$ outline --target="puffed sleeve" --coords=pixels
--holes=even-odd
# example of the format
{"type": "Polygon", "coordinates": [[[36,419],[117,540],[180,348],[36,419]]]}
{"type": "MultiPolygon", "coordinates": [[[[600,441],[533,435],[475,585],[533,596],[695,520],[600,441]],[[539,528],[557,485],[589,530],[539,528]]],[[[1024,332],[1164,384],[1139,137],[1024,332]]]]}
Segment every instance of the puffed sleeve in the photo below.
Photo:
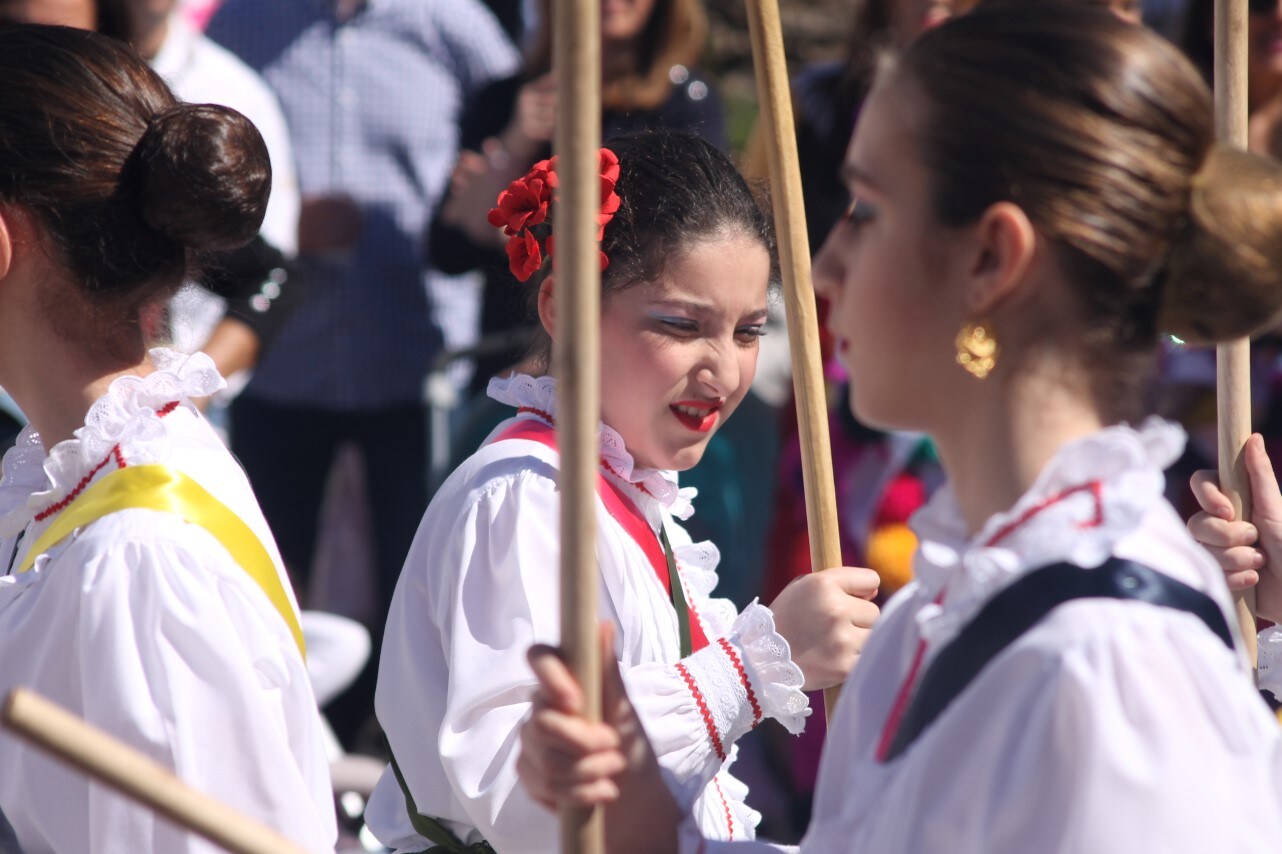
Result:
{"type": "Polygon", "coordinates": [[[800,668],[792,662],[787,641],[776,632],[771,610],[755,601],[739,613],[731,601],[712,596],[720,554],[711,542],[692,543],[679,526],[668,524],[686,596],[709,639],[709,645],[675,664],[647,664],[627,670],[622,676],[661,763],[680,780],[706,785],[731,754],[732,744],[766,718],[774,718],[793,734],[800,732],[810,711],[806,695],[801,690],[804,680],[800,668]]]}
{"type": "MultiPolygon", "coordinates": [[[[482,481],[483,486],[469,493],[437,495],[411,549],[391,607],[381,661],[376,709],[419,812],[446,821],[452,832],[464,833],[457,825],[470,825],[498,851],[559,851],[556,818],[527,796],[516,775],[519,727],[528,711],[534,680],[525,655],[532,643],[555,643],[559,637],[559,500],[552,467],[524,461],[524,472],[482,481]]],[[[386,773],[370,806],[376,813],[371,825],[385,844],[407,844],[415,835],[395,813],[405,813],[405,799],[386,773]]]]}
{"type": "MultiPolygon", "coordinates": [[[[60,622],[49,626],[49,632],[66,633],[69,645],[43,647],[71,660],[36,662],[37,687],[77,709],[85,719],[175,772],[185,783],[274,828],[310,851],[333,850],[336,826],[318,714],[302,660],[282,620],[244,572],[208,533],[161,514],[129,510],[69,544],[43,571],[64,574],[41,596],[59,597],[60,622]],[[151,519],[135,537],[123,516],[151,519]]],[[[22,812],[56,850],[210,852],[216,848],[104,786],[77,777],[32,750],[19,753],[17,774],[33,803],[22,812]]]]}
{"type": "Polygon", "coordinates": [[[1276,802],[1256,809],[1254,798],[1274,799],[1282,789],[1282,758],[1276,726],[1228,650],[1189,617],[1129,621],[1120,607],[1115,626],[1072,644],[1038,672],[1011,667],[989,684],[992,727],[1000,728],[1005,746],[1000,771],[969,780],[965,794],[942,795],[951,802],[943,815],[987,817],[956,850],[1012,854],[1023,852],[1121,854],[1137,851],[1274,851],[1282,834],[1276,802]]]}

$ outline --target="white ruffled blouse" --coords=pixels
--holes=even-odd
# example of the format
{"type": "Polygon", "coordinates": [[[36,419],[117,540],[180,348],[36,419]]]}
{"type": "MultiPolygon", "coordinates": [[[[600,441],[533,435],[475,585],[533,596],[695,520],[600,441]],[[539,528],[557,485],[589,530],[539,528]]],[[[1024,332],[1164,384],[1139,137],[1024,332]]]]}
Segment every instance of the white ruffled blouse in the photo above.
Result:
{"type": "MultiPolygon", "coordinates": [[[[890,600],[843,691],[825,746],[811,826],[800,848],[805,852],[1020,854],[1273,852],[1282,838],[1282,732],[1252,686],[1242,660],[1190,614],[1135,601],[1079,600],[1062,605],[1000,653],[905,753],[885,764],[875,754],[919,647],[925,648],[920,673],[988,600],[1033,569],[1064,560],[1092,569],[1113,555],[1144,563],[1209,595],[1235,624],[1221,572],[1164,499],[1162,470],[1179,456],[1185,438],[1179,428],[1153,418],[1139,429],[1112,426],[1064,447],[1012,510],[991,518],[976,537],[968,537],[956,497],[945,487],[911,522],[922,543],[915,561],[917,579],[890,600]]],[[[683,828],[682,851],[721,852],[725,845],[705,841],[689,826],[683,828]]],[[[738,850],[779,850],[756,842],[738,850]]]]}
{"type": "MultiPolygon", "coordinates": [[[[556,452],[535,441],[510,439],[487,443],[446,480],[427,510],[396,590],[386,628],[376,700],[377,713],[420,813],[440,819],[466,843],[485,837],[498,852],[559,852],[557,819],[530,799],[517,780],[518,728],[528,712],[533,679],[525,654],[532,643],[556,643],[559,637],[559,504],[556,452]]],[[[735,755],[734,742],[764,717],[774,717],[795,734],[809,713],[800,673],[767,608],[754,602],[738,614],[732,602],[712,597],[720,554],[711,542],[694,543],[673,517],[688,518],[694,490],[678,489],[676,473],[637,469],[619,434],[603,424],[600,435],[605,468],[655,527],[666,526],[686,596],[711,643],[680,662],[678,624],[674,607],[641,548],[597,501],[600,617],[617,623],[616,650],[630,694],[671,782],[692,805],[701,831],[713,839],[751,839],[760,816],[745,804],[746,787],[728,772],[735,755]]],[[[389,768],[371,799],[365,818],[381,841],[398,850],[419,851],[426,842],[410,826],[404,796],[389,768]]],[[[555,380],[520,376],[491,381],[489,394],[502,403],[554,414],[555,380]]],[[[513,422],[498,426],[491,440],[513,422]]]]}
{"type": "MultiPolygon", "coordinates": [[[[38,558],[31,572],[15,574],[26,553],[74,494],[122,465],[161,463],[186,473],[240,516],[266,545],[290,591],[276,548],[244,473],[190,401],[223,387],[209,357],[152,350],[153,374],[118,378],[87,413],[85,425],[46,454],[38,435],[28,427],[4,458],[0,492],[0,670],[0,697],[19,684],[33,689],[163,764],[193,786],[276,828],[309,850],[332,850],[337,830],[319,717],[306,671],[289,629],[257,585],[209,533],[170,514],[138,509],[119,511],[85,526],[38,558]]],[[[0,731],[0,807],[25,852],[213,852],[214,847],[0,731]]]]}

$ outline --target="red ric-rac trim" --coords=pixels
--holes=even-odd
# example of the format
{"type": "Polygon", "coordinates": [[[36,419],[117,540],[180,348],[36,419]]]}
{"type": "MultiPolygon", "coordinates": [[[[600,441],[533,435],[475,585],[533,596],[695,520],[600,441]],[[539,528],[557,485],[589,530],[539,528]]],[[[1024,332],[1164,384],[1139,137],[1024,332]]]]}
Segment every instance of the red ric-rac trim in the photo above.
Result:
{"type": "MultiPolygon", "coordinates": [[[[882,731],[876,750],[876,758],[878,762],[885,762],[892,743],[906,711],[912,688],[915,686],[925,653],[926,645],[922,639],[919,642],[907,675],[896,694],[895,699],[882,731]]],[[[934,600],[934,604],[942,604],[945,592],[941,590],[934,600]]]]}
{"type": "Polygon", "coordinates": [[[714,777],[712,782],[721,801],[726,819],[728,832],[727,841],[734,841],[733,829],[734,827],[732,815],[727,800],[718,780],[714,777]]]}
{"type": "MultiPolygon", "coordinates": [[[[984,547],[992,547],[1007,537],[1037,514],[1075,494],[1088,491],[1094,499],[1095,511],[1091,518],[1079,524],[1079,528],[1087,529],[1103,525],[1102,481],[1095,480],[1065,489],[1046,497],[1032,506],[999,530],[985,543],[984,547]]],[[[884,762],[906,711],[922,665],[926,648],[925,640],[920,640],[907,675],[898,691],[877,745],[876,756],[877,761],[884,762]]],[[[944,589],[935,599],[935,604],[942,604],[944,597],[944,589]]]]}
{"type": "Polygon", "coordinates": [[[555,419],[552,414],[544,410],[528,406],[522,406],[517,409],[518,414],[522,414],[527,413],[536,415],[544,420],[549,424],[555,426],[555,419]]]}
{"type": "Polygon", "coordinates": [[[1018,517],[1000,529],[986,542],[985,547],[991,547],[1004,539],[1040,512],[1077,493],[1090,491],[1095,503],[1095,513],[1092,518],[1078,525],[1082,530],[1100,526],[1103,522],[1102,481],[1095,480],[1071,487],[1046,497],[1029,508],[1018,517]]]}
{"type": "Polygon", "coordinates": [[[718,639],[718,643],[729,658],[737,673],[746,692],[747,698],[753,711],[753,721],[752,726],[756,727],[762,719],[762,712],[741,660],[734,647],[723,637],[718,639]]]}
{"type": "MultiPolygon", "coordinates": [[[[111,448],[105,457],[79,481],[75,488],[62,499],[35,515],[34,520],[40,522],[58,513],[71,503],[89,484],[97,474],[110,462],[114,460],[120,469],[127,468],[127,462],[120,448],[119,442],[111,448]]],[[[171,401],[155,412],[158,417],[163,417],[171,413],[179,405],[179,401],[171,401]]]]}
{"type": "Polygon", "coordinates": [[[698,687],[696,682],[683,663],[679,662],[675,665],[677,670],[687,685],[703,719],[713,747],[716,754],[723,763],[727,758],[720,738],[717,732],[713,718],[702,693],[698,687]]]}

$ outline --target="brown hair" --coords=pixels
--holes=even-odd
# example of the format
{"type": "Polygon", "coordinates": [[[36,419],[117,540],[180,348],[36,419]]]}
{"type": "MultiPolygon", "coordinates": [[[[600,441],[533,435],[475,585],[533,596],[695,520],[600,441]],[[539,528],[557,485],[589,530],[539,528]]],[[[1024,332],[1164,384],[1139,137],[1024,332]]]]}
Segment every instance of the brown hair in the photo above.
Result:
{"type": "MultiPolygon", "coordinates": [[[[771,257],[771,280],[775,279],[775,240],[772,224],[757,196],[723,151],[694,134],[661,129],[612,138],[605,146],[618,156],[620,172],[615,189],[620,198],[619,208],[605,228],[600,247],[610,262],[600,276],[603,298],[638,285],[662,281],[670,263],[699,243],[727,237],[743,237],[759,244],[771,257]]],[[[550,363],[551,341],[539,325],[527,355],[544,368],[550,363]]],[[[524,285],[531,313],[536,315],[538,290],[553,266],[545,261],[541,270],[524,285]]]]}
{"type": "Polygon", "coordinates": [[[923,35],[903,56],[898,67],[928,99],[928,114],[920,134],[938,218],[948,226],[972,223],[995,201],[1016,202],[1057,249],[1073,279],[1090,343],[1108,358],[1153,351],[1159,329],[1202,344],[1254,333],[1275,322],[1282,305],[1282,172],[1275,163],[1215,146],[1210,93],[1195,69],[1163,38],[1094,7],[1041,3],[979,10],[923,35]]]}
{"type": "Polygon", "coordinates": [[[69,28],[21,24],[0,26],[0,186],[0,203],[16,204],[35,216],[54,259],[63,266],[94,316],[135,325],[140,307],[172,292],[182,282],[194,253],[242,246],[259,231],[272,179],[266,147],[256,128],[241,114],[219,106],[179,104],[159,77],[129,47],[96,34],[69,28]]]}
{"type": "MultiPolygon", "coordinates": [[[[640,37],[640,65],[623,77],[603,81],[602,101],[605,108],[623,112],[632,110],[657,108],[667,100],[674,86],[669,71],[675,65],[693,66],[700,60],[709,27],[701,0],[657,0],[650,18],[640,37]]],[[[550,71],[552,66],[552,31],[551,0],[542,0],[540,22],[526,62],[527,77],[537,77],[550,71]]]]}

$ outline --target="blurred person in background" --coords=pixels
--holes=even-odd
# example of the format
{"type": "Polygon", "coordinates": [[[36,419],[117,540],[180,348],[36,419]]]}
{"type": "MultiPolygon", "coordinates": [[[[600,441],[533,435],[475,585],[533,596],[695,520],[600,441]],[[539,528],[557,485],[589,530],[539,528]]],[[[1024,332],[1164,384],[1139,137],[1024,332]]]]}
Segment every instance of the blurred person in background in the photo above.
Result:
{"type": "MultiPolygon", "coordinates": [[[[431,360],[442,345],[426,292],[426,233],[457,156],[459,113],[488,82],[515,72],[518,55],[493,17],[477,0],[226,0],[212,18],[207,33],[267,79],[282,105],[293,143],[300,183],[299,265],[308,292],[232,407],[233,448],[249,472],[298,590],[306,590],[313,560],[324,484],[339,448],[354,443],[364,464],[378,591],[369,624],[378,645],[392,590],[427,499],[427,426],[422,387],[431,360]]],[[[371,716],[375,667],[370,665],[357,685],[328,710],[340,737],[349,742],[371,716]]]]}

